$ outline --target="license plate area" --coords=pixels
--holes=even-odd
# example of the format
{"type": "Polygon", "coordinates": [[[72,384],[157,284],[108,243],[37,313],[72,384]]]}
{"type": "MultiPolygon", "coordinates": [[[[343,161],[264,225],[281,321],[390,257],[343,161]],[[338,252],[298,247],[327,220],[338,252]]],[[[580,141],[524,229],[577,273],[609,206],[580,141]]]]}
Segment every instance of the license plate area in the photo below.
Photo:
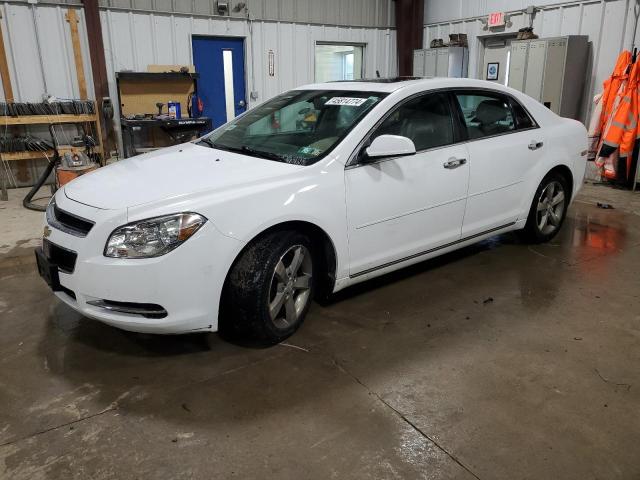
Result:
{"type": "Polygon", "coordinates": [[[39,274],[45,281],[53,291],[60,291],[62,290],[59,279],[58,269],[57,265],[53,264],[49,261],[42,248],[38,246],[35,250],[36,261],[39,274]]]}

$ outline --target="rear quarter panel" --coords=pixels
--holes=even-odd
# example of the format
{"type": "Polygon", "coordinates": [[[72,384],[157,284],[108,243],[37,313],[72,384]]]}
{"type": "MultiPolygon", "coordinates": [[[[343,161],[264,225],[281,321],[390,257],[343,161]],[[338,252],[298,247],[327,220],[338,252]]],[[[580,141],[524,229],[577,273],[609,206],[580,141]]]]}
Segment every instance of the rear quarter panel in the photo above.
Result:
{"type": "Polygon", "coordinates": [[[537,101],[517,91],[510,89],[512,94],[522,102],[532,115],[540,127],[544,145],[540,160],[525,183],[525,194],[523,198],[519,220],[525,221],[536,191],[543,178],[554,168],[561,165],[567,167],[571,172],[573,185],[570,199],[573,200],[583,184],[586,166],[587,132],[585,126],[579,121],[561,117],[552,112],[537,101]]]}

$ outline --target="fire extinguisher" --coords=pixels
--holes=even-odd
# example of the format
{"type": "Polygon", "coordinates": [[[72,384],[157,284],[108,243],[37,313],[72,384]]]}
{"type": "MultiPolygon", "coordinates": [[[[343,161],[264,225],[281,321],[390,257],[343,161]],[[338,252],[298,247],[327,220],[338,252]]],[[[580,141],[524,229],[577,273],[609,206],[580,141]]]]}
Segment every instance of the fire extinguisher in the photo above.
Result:
{"type": "Polygon", "coordinates": [[[187,108],[189,117],[193,118],[194,117],[199,117],[202,115],[204,108],[204,104],[201,98],[196,94],[192,92],[189,95],[187,102],[187,108]],[[192,112],[192,108],[194,103],[195,103],[195,112],[192,112]],[[195,102],[192,101],[195,99],[195,102]]]}

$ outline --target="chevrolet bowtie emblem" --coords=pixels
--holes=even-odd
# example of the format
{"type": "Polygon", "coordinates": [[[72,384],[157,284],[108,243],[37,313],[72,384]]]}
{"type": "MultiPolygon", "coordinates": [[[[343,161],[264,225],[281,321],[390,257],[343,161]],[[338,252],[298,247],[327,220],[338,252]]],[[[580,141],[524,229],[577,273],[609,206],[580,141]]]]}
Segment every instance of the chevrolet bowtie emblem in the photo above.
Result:
{"type": "Polygon", "coordinates": [[[50,235],[52,231],[51,230],[48,226],[45,226],[43,232],[43,238],[48,238],[50,235]]]}

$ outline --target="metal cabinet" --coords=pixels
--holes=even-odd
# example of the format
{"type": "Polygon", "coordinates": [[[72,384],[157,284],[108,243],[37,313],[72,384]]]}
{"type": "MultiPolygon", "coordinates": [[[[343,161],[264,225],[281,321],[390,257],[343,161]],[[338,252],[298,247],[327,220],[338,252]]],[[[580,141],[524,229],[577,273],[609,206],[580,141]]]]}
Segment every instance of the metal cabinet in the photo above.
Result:
{"type": "Polygon", "coordinates": [[[425,57],[425,50],[421,49],[417,49],[419,50],[414,50],[413,55],[413,76],[418,77],[424,77],[425,57]]]}
{"type": "Polygon", "coordinates": [[[467,77],[468,71],[468,48],[464,47],[443,47],[438,48],[419,50],[414,50],[414,54],[413,75],[419,77],[467,77]]]}
{"type": "Polygon", "coordinates": [[[580,35],[540,39],[512,41],[511,48],[508,85],[523,92],[542,103],[561,116],[578,119],[580,115],[580,108],[586,77],[586,72],[588,61],[588,37],[580,35]]]}
{"type": "Polygon", "coordinates": [[[432,77],[436,76],[437,54],[437,49],[426,49],[425,52],[424,76],[432,77]]]}

